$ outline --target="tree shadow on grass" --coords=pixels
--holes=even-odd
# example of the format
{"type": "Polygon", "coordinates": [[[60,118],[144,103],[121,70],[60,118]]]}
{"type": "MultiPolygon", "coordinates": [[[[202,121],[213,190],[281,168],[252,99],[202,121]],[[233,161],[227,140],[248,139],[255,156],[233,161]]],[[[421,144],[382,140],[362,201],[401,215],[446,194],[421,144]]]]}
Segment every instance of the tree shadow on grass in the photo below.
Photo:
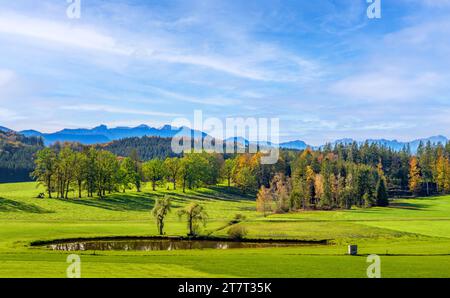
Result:
{"type": "Polygon", "coordinates": [[[25,203],[11,200],[0,197],[0,212],[19,212],[34,213],[38,214],[53,213],[53,211],[50,211],[35,205],[25,203]]]}
{"type": "Polygon", "coordinates": [[[117,194],[112,194],[103,199],[97,198],[71,199],[66,201],[70,203],[82,205],[104,209],[115,211],[151,211],[154,205],[154,200],[158,197],[160,197],[155,194],[141,193],[134,194],[124,193],[115,193],[117,194]]]}
{"type": "Polygon", "coordinates": [[[210,186],[209,188],[214,191],[223,196],[234,200],[238,200],[240,201],[245,200],[254,201],[256,196],[256,194],[243,194],[238,188],[231,186],[233,187],[221,186],[223,185],[219,185],[215,186],[210,186]]]}
{"type": "Polygon", "coordinates": [[[244,195],[238,190],[232,187],[231,188],[220,186],[210,186],[207,192],[201,189],[197,190],[190,190],[185,193],[176,192],[172,191],[166,192],[165,194],[174,198],[175,199],[177,198],[190,199],[202,201],[216,200],[230,202],[251,201],[255,201],[255,196],[249,195],[244,195]]]}
{"type": "Polygon", "coordinates": [[[401,202],[392,202],[389,207],[389,208],[400,209],[410,210],[425,211],[426,208],[429,208],[429,206],[424,204],[417,203],[401,202]]]}

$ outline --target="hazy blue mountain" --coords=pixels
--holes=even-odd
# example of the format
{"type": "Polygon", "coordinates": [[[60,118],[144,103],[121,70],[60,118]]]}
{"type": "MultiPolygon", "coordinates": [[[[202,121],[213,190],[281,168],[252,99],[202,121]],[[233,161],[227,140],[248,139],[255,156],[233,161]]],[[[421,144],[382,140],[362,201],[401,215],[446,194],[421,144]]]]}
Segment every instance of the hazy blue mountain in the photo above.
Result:
{"type": "Polygon", "coordinates": [[[192,134],[195,132],[199,135],[205,136],[206,134],[185,128],[172,128],[169,124],[160,128],[154,128],[146,125],[142,125],[135,127],[123,127],[109,128],[105,125],[101,125],[90,129],[83,128],[77,129],[66,129],[53,133],[44,133],[34,130],[26,130],[19,132],[27,136],[42,136],[46,145],[50,145],[56,142],[79,142],[83,144],[88,144],[107,143],[116,140],[133,137],[153,136],[162,137],[173,137],[179,133],[192,134]],[[181,131],[185,129],[185,133],[181,131]]]}
{"type": "Polygon", "coordinates": [[[233,137],[225,139],[225,141],[226,143],[231,142],[237,143],[238,144],[242,144],[246,146],[247,146],[251,143],[248,140],[242,137],[233,137]]]}
{"type": "Polygon", "coordinates": [[[14,131],[10,129],[2,126],[0,126],[0,131],[5,132],[9,132],[14,131]]]}
{"type": "Polygon", "coordinates": [[[299,150],[303,150],[310,146],[304,142],[304,141],[299,140],[295,140],[297,141],[292,141],[288,142],[280,143],[280,145],[279,145],[281,148],[299,150]]]}
{"type": "Polygon", "coordinates": [[[445,144],[450,140],[444,136],[438,135],[440,136],[433,136],[429,138],[421,139],[416,140],[409,143],[412,151],[415,152],[417,152],[417,150],[421,142],[424,144],[428,143],[426,142],[431,142],[431,144],[445,144]]]}
{"type": "MultiPolygon", "coordinates": [[[[446,144],[449,140],[444,136],[432,136],[432,137],[420,139],[408,142],[402,142],[397,140],[377,139],[369,139],[366,141],[370,144],[375,144],[389,148],[393,150],[399,151],[405,148],[409,147],[412,153],[417,153],[418,148],[421,143],[425,144],[430,141],[432,145],[442,144],[446,144]]],[[[341,139],[343,140],[338,140],[332,143],[332,145],[338,144],[342,144],[346,145],[351,144],[356,141],[352,139],[341,139]]],[[[359,141],[358,144],[361,145],[365,143],[365,141],[359,141]]]]}
{"type": "Polygon", "coordinates": [[[35,130],[23,130],[25,131],[20,131],[20,133],[28,137],[36,136],[40,136],[44,135],[40,132],[35,130]]]}
{"type": "Polygon", "coordinates": [[[253,145],[259,146],[261,148],[274,147],[274,144],[268,141],[250,141],[245,138],[241,137],[232,137],[227,139],[223,142],[233,142],[237,144],[241,144],[246,146],[253,145]]]}
{"type": "Polygon", "coordinates": [[[340,139],[335,141],[333,144],[337,144],[348,145],[353,144],[351,143],[355,142],[353,139],[349,138],[343,138],[345,139],[340,139]]]}
{"type": "MultiPolygon", "coordinates": [[[[168,125],[158,128],[142,125],[135,127],[123,127],[109,128],[105,125],[101,125],[90,129],[83,128],[77,129],[64,129],[60,131],[52,133],[44,133],[34,130],[26,130],[19,132],[27,137],[36,136],[41,136],[44,140],[45,144],[49,145],[59,141],[79,142],[85,144],[107,143],[117,140],[133,137],[151,136],[166,138],[170,138],[180,133],[193,136],[207,136],[207,134],[199,131],[195,131],[185,127],[179,128],[172,127],[168,125]]],[[[449,140],[444,136],[439,135],[427,138],[414,140],[410,142],[404,142],[396,140],[378,139],[367,139],[368,144],[376,144],[390,148],[397,151],[409,146],[412,152],[416,153],[421,142],[425,144],[429,141],[433,144],[446,144],[449,140]]],[[[280,148],[299,150],[303,150],[308,147],[315,149],[323,148],[323,146],[311,146],[301,140],[279,143],[280,148]]],[[[225,140],[247,145],[252,144],[256,144],[256,142],[250,142],[246,139],[242,137],[236,137],[225,140]]],[[[352,144],[355,140],[348,138],[333,141],[330,145],[342,144],[347,145],[352,144]]],[[[270,146],[274,145],[269,142],[260,142],[259,145],[270,146]]],[[[10,129],[0,126],[0,131],[10,131],[10,129]]],[[[360,146],[366,141],[356,141],[360,146]]]]}

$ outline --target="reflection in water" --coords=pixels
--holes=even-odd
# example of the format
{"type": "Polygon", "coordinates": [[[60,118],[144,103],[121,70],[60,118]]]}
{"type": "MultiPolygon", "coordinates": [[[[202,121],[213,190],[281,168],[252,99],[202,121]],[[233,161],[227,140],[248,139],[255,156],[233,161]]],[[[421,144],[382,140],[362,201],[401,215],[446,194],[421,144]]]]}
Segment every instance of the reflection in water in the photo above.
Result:
{"type": "Polygon", "coordinates": [[[180,250],[203,249],[228,249],[251,248],[287,247],[292,246],[302,246],[306,245],[301,243],[277,242],[265,242],[261,243],[251,242],[215,241],[209,240],[182,240],[167,239],[163,240],[131,240],[103,241],[90,241],[54,244],[47,246],[54,250],[71,251],[102,250],[139,251],[165,251],[180,250]]]}

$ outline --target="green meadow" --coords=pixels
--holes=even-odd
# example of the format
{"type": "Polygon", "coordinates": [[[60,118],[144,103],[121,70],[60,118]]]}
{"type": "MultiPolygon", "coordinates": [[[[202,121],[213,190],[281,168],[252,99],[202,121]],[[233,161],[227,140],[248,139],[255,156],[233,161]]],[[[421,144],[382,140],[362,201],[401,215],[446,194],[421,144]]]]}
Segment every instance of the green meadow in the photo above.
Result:
{"type": "Polygon", "coordinates": [[[450,196],[393,201],[389,208],[354,209],[343,211],[309,211],[285,214],[275,214],[265,217],[256,211],[254,197],[240,195],[235,189],[221,186],[186,192],[168,190],[164,187],[154,192],[146,186],[141,193],[133,192],[111,194],[103,199],[37,199],[37,195],[43,191],[34,183],[17,183],[12,184],[0,184],[0,277],[66,277],[66,259],[70,252],[53,251],[45,247],[30,246],[31,242],[71,238],[82,238],[114,236],[157,236],[157,228],[151,210],[157,197],[167,195],[172,198],[173,209],[166,221],[165,230],[168,236],[185,236],[187,232],[186,223],[176,215],[178,209],[193,201],[200,203],[206,208],[210,219],[201,234],[226,238],[230,220],[237,214],[245,215],[246,219],[242,224],[248,231],[247,238],[266,239],[328,240],[330,244],[297,247],[217,250],[213,249],[165,251],[80,251],[82,277],[326,277],[366,277],[367,255],[378,254],[381,258],[381,277],[450,277],[450,196]],[[359,246],[358,256],[346,256],[347,244],[355,244],[359,246]]]}

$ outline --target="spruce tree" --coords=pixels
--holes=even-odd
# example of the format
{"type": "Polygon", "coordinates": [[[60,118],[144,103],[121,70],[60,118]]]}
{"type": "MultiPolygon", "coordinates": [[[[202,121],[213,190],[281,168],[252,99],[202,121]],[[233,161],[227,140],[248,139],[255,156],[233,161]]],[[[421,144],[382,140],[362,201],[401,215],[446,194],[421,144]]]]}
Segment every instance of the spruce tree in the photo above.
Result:
{"type": "Polygon", "coordinates": [[[378,181],[376,189],[376,202],[377,206],[383,207],[387,207],[389,204],[388,195],[386,187],[385,180],[382,178],[381,177],[378,181]]]}

